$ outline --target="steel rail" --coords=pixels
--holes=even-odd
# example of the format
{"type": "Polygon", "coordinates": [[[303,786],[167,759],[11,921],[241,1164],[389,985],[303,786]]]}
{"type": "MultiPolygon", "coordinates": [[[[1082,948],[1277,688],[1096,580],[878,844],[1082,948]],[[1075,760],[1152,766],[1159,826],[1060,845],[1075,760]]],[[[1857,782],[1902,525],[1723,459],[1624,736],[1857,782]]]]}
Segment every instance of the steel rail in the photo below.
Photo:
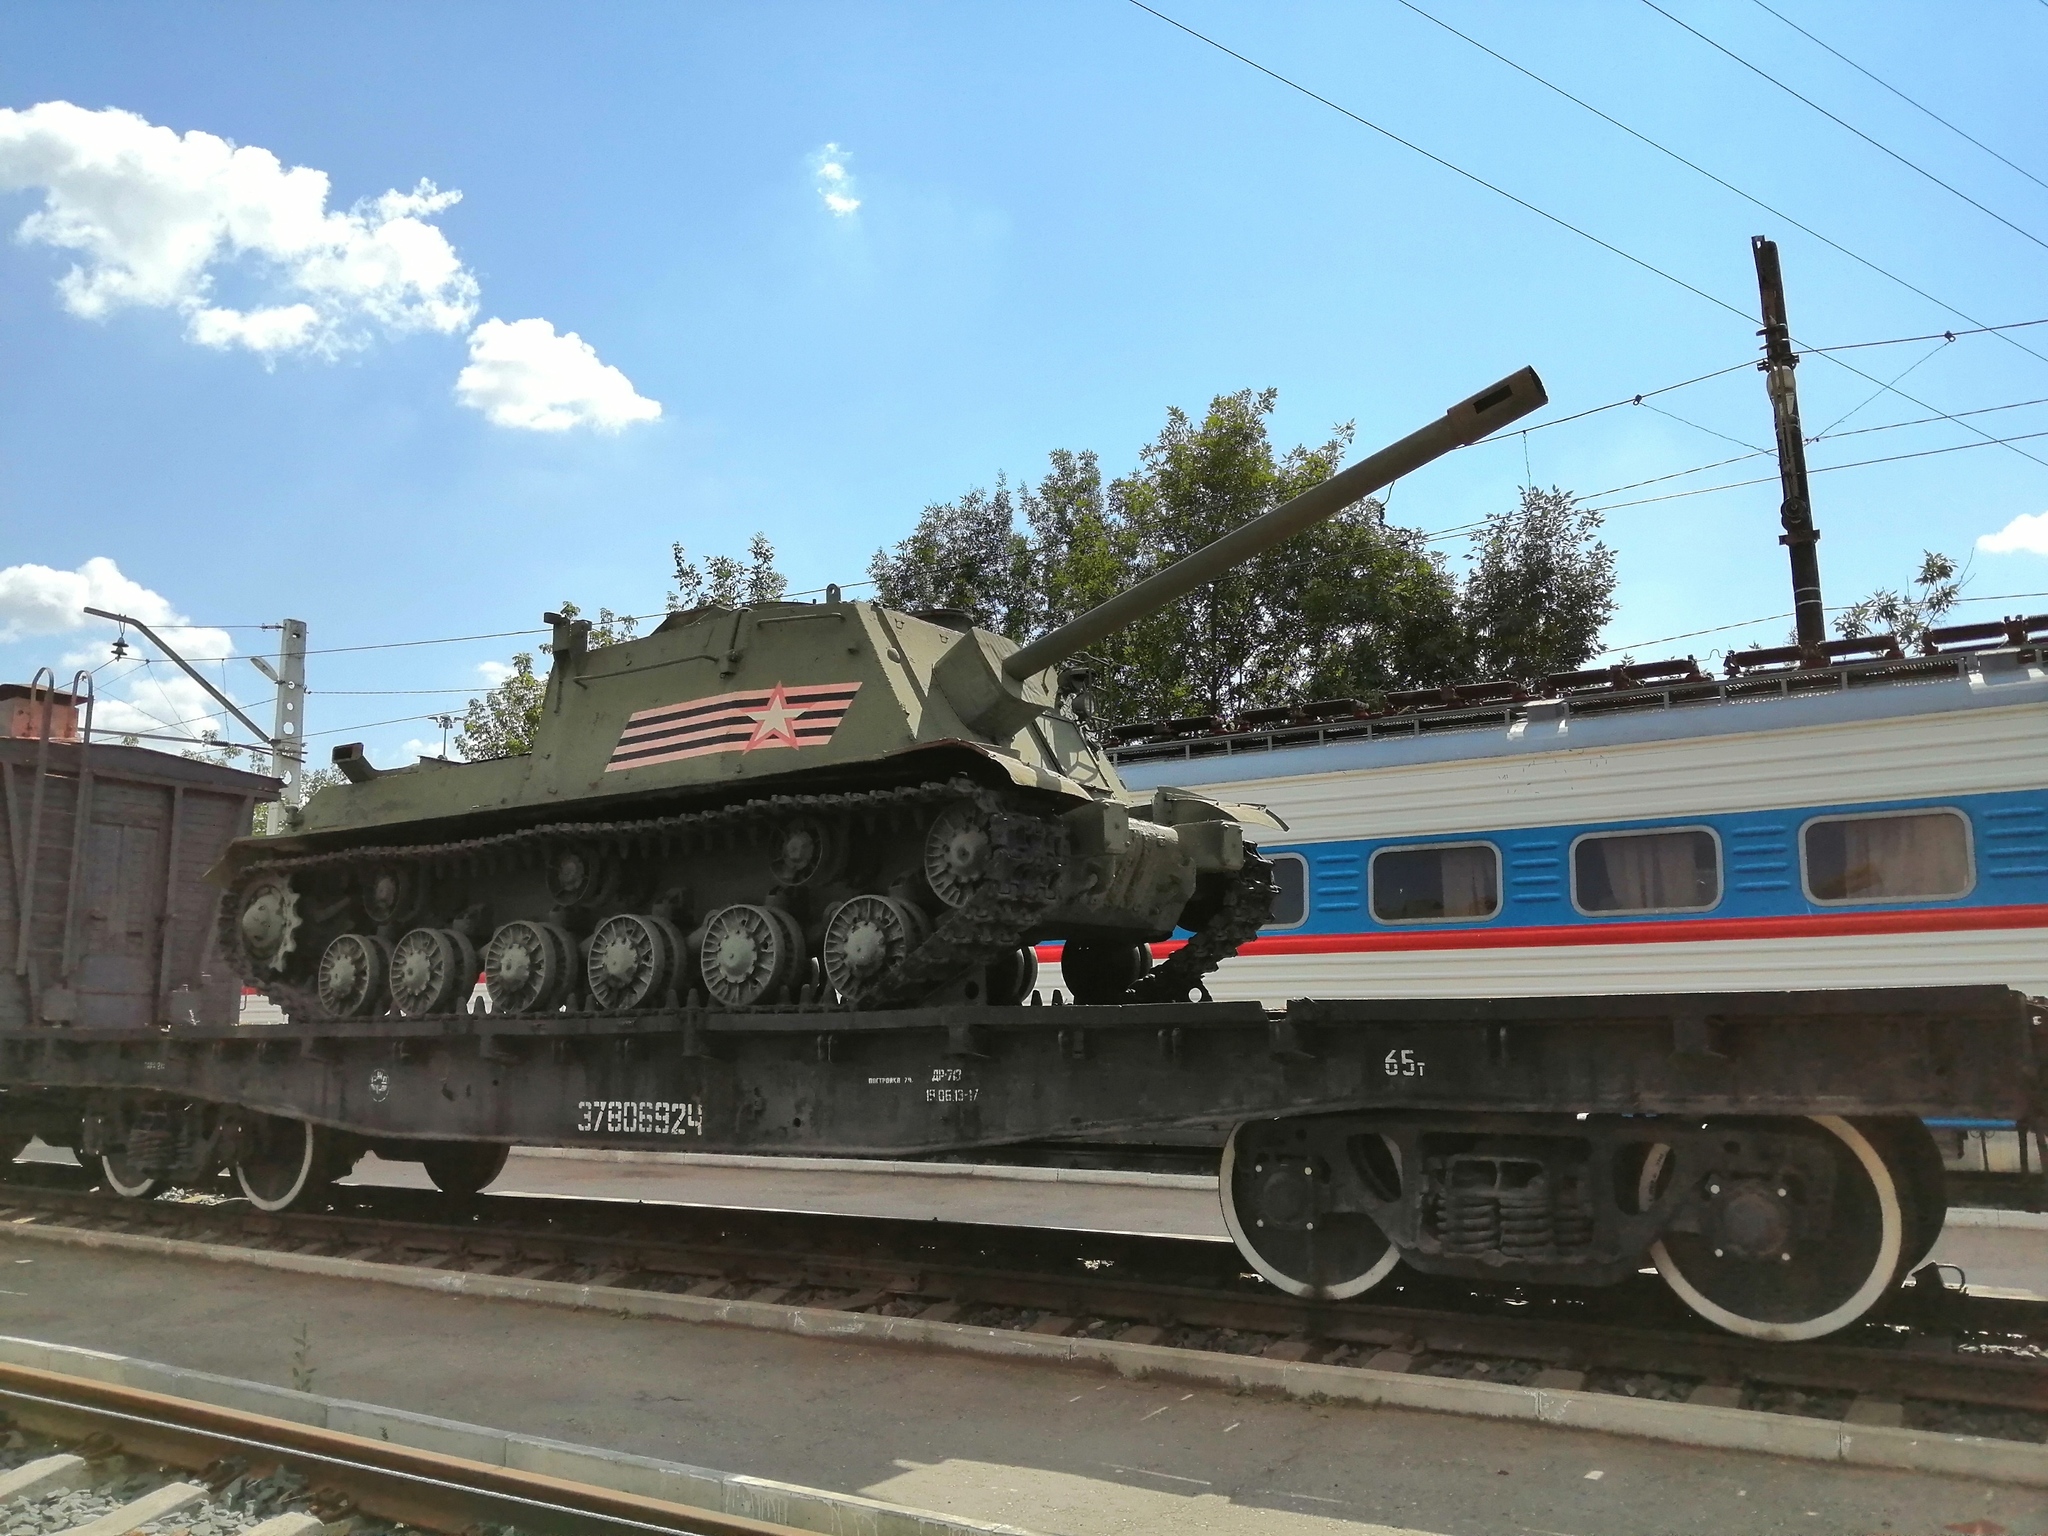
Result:
{"type": "Polygon", "coordinates": [[[1911,1289],[1890,1306],[1879,1333],[1793,1345],[1767,1344],[1718,1333],[1680,1312],[1655,1283],[1606,1291],[1529,1290],[1495,1295],[1464,1282],[1402,1277],[1367,1299],[1318,1305],[1247,1283],[1233,1247],[1211,1240],[687,1206],[626,1205],[526,1196],[484,1216],[489,1200],[459,1206],[462,1222],[406,1218],[444,1198],[415,1191],[351,1189],[373,1214],[260,1213],[237,1206],[124,1201],[13,1186],[0,1191],[0,1218],[40,1209],[64,1221],[216,1243],[344,1256],[410,1268],[504,1274],[653,1293],[816,1292],[805,1304],[846,1311],[938,1306],[1031,1314],[1019,1327],[1046,1315],[1231,1333],[1372,1347],[1412,1357],[1517,1361],[1564,1368],[1925,1399],[1983,1407],[2048,1413],[2048,1363],[2024,1353],[1975,1353],[1955,1347],[1957,1339],[2023,1346],[2048,1340],[2048,1306],[1911,1289]]]}
{"type": "Polygon", "coordinates": [[[226,1457],[259,1458],[316,1475],[321,1495],[343,1495],[356,1511],[434,1531],[458,1532],[480,1520],[514,1521],[533,1536],[572,1536],[601,1531],[673,1533],[677,1536],[798,1536],[792,1528],[223,1407],[24,1366],[0,1364],[0,1402],[18,1426],[65,1441],[104,1434],[129,1455],[161,1465],[199,1471],[226,1457]]]}

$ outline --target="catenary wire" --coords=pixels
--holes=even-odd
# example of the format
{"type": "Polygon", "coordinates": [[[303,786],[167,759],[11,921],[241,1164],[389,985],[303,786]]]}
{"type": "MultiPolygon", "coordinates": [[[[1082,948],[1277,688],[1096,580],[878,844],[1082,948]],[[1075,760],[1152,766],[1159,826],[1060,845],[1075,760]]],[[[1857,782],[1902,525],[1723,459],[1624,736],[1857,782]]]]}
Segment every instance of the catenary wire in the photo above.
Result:
{"type": "MultiPolygon", "coordinates": [[[[1663,637],[1607,647],[1593,654],[1602,655],[1631,652],[1648,647],[1751,627],[1761,624],[1792,618],[1794,614],[1787,612],[1701,629],[1663,637]]],[[[2001,594],[1990,594],[1973,597],[1957,597],[1955,606],[1976,603],[2048,597],[2048,591],[2001,594]]],[[[1827,612],[1845,611],[1856,604],[1827,604],[1827,612]]]]}
{"type": "Polygon", "coordinates": [[[2048,242],[2000,214],[1853,125],[1666,10],[1654,0],[1640,0],[1643,4],[1693,36],[1785,93],[1795,98],[1892,159],[2043,249],[2048,251],[2048,242]]]}
{"type": "Polygon", "coordinates": [[[1948,346],[1949,342],[1941,341],[1890,380],[1883,389],[1875,391],[1823,428],[1816,438],[1825,437],[1844,422],[1858,414],[1894,386],[1948,346]]]}
{"type": "Polygon", "coordinates": [[[1843,53],[1762,0],[1752,0],[1756,5],[1839,60],[1917,110],[2043,189],[2048,191],[2048,183],[2024,168],[1843,53]]]}
{"type": "MultiPolygon", "coordinates": [[[[1978,327],[1990,330],[1973,316],[1817,230],[1708,169],[1466,33],[1409,0],[1395,0],[1400,5],[1507,66],[1752,205],[1781,220],[1882,277],[1978,327]]],[[[2048,362],[2048,354],[2040,353],[2009,336],[2000,338],[2041,361],[2048,362]]]]}
{"type": "Polygon", "coordinates": [[[1196,40],[1432,162],[1563,229],[1755,326],[1757,316],[1691,283],[1472,172],[1253,59],[1140,0],[1129,0],[1130,4],[1196,40]]]}

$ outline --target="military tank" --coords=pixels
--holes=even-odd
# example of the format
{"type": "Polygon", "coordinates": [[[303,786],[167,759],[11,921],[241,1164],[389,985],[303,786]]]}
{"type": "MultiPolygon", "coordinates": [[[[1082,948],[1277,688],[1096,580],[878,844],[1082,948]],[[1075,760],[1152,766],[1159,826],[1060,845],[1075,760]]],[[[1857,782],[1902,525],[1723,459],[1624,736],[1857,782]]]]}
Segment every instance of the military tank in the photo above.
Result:
{"type": "Polygon", "coordinates": [[[1273,888],[1256,839],[1277,824],[1265,811],[1175,789],[1129,793],[1087,729],[1077,660],[1090,645],[1443,454],[1516,421],[1547,401],[1539,378],[1527,368],[1061,627],[1022,646],[949,612],[907,613],[844,597],[675,612],[645,637],[593,648],[587,622],[552,614],[552,664],[530,753],[463,764],[429,757],[406,769],[377,770],[354,743],[333,752],[346,782],[318,791],[278,836],[238,840],[221,864],[220,947],[244,980],[305,1017],[428,1016],[464,1011],[480,971],[495,1013],[770,1007],[822,1002],[872,1008],[1023,1001],[1037,982],[1036,943],[1063,940],[1062,982],[1079,1003],[1183,1001],[1268,918],[1273,888]],[[1151,946],[1179,931],[1187,941],[1154,966],[1151,946]]]}

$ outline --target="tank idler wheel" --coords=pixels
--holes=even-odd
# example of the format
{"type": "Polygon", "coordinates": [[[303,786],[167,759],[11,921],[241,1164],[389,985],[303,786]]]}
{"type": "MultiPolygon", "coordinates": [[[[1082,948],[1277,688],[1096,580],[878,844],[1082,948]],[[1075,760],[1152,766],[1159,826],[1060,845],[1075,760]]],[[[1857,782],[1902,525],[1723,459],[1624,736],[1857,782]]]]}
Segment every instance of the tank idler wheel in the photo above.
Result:
{"type": "Polygon", "coordinates": [[[391,956],[390,987],[393,1003],[401,1015],[409,1018],[460,1011],[466,1004],[480,969],[475,951],[468,939],[453,930],[417,928],[400,937],[391,956]]]}
{"type": "Polygon", "coordinates": [[[1038,981],[1039,963],[1035,946],[1026,945],[992,962],[985,969],[986,1001],[993,1006],[1013,1006],[1022,1003],[1032,995],[1038,981]]]}
{"type": "Polygon", "coordinates": [[[776,880],[785,887],[821,883],[837,874],[844,865],[845,842],[835,828],[817,817],[800,816],[783,823],[775,831],[775,842],[769,855],[769,867],[776,880]]]}
{"type": "Polygon", "coordinates": [[[593,934],[588,947],[586,969],[591,1006],[605,1010],[624,1010],[658,1005],[672,987],[681,992],[677,972],[687,949],[686,941],[670,922],[650,915],[624,914],[609,919],[593,934]]]}
{"type": "Polygon", "coordinates": [[[151,1199],[164,1187],[165,1181],[154,1175],[146,1174],[129,1161],[125,1155],[116,1153],[104,1153],[101,1158],[103,1178],[109,1190],[125,1199],[151,1199]]]}
{"type": "Polygon", "coordinates": [[[1323,1209],[1323,1192],[1329,1178],[1304,1129],[1285,1120],[1258,1120],[1238,1124],[1224,1148],[1219,1173],[1219,1190],[1225,1223],[1241,1254],[1263,1277],[1290,1296],[1336,1301],[1359,1295],[1384,1279],[1399,1264],[1399,1252],[1369,1215],[1323,1209]]]}
{"type": "Polygon", "coordinates": [[[254,1114],[242,1128],[240,1153],[232,1169],[244,1196],[258,1209],[273,1213],[302,1206],[317,1198],[334,1180],[344,1175],[355,1160],[345,1139],[329,1129],[287,1117],[254,1114]]]}
{"type": "Polygon", "coordinates": [[[738,1008],[772,1000],[795,984],[804,970],[804,941],[795,919],[777,908],[739,903],[716,911],[707,922],[699,956],[706,989],[719,1004],[738,1008]]]}
{"type": "Polygon", "coordinates": [[[302,922],[298,896],[285,876],[263,876],[252,883],[243,895],[237,923],[248,957],[260,969],[277,973],[284,972],[296,947],[296,936],[302,922]]]}
{"type": "Polygon", "coordinates": [[[856,1001],[874,994],[913,951],[930,935],[930,924],[923,911],[895,897],[862,894],[837,906],[828,919],[822,945],[822,961],[826,979],[840,995],[856,1001]]]}
{"type": "Polygon", "coordinates": [[[326,1015],[335,1018],[361,1017],[376,1013],[385,1004],[390,968],[391,946],[373,936],[348,933],[334,939],[322,954],[316,981],[317,994],[326,1015]]]}
{"type": "Polygon", "coordinates": [[[550,1012],[560,1005],[570,989],[577,950],[573,938],[557,925],[516,919],[499,927],[486,947],[483,959],[483,972],[494,1012],[513,1014],[550,1012]]]}
{"type": "Polygon", "coordinates": [[[478,1142],[437,1142],[423,1145],[419,1158],[427,1175],[440,1191],[459,1198],[472,1198],[493,1182],[503,1170],[509,1155],[510,1146],[500,1143],[478,1142]]]}
{"type": "Polygon", "coordinates": [[[932,892],[948,906],[961,910],[970,904],[992,865],[991,841],[985,814],[974,805],[954,805],[940,812],[928,830],[923,855],[924,872],[932,892]]]}
{"type": "MultiPolygon", "coordinates": [[[[1795,1237],[1803,1191],[1796,1183],[1733,1177],[1718,1185],[1714,1173],[1702,1174],[1711,1215],[1710,1232],[1665,1232],[1651,1245],[1650,1256],[1669,1287],[1693,1312],[1733,1334],[1777,1343],[1812,1339],[1838,1331],[1862,1317],[1896,1285],[1907,1244],[1907,1222],[1898,1179],[1877,1147],[1887,1139],[1881,1122],[1810,1116],[1834,1163],[1825,1238],[1795,1237]]],[[[1672,1175],[1668,1146],[1653,1146],[1638,1179],[1638,1205],[1646,1209],[1672,1175]]]]}
{"type": "Polygon", "coordinates": [[[1152,966],[1150,945],[1070,939],[1063,947],[1060,972],[1075,1003],[1102,1004],[1118,1002],[1152,966]]]}

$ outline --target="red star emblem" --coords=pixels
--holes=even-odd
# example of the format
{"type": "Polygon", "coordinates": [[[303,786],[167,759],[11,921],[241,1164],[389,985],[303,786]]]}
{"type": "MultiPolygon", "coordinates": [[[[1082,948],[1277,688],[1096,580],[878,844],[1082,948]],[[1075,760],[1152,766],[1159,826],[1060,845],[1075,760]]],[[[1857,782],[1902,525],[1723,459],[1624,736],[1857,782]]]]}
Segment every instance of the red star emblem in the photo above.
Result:
{"type": "Polygon", "coordinates": [[[796,724],[807,712],[804,707],[790,707],[783,685],[777,684],[771,691],[764,708],[746,711],[757,723],[754,733],[741,750],[748,752],[761,748],[782,746],[794,749],[800,745],[795,735],[796,724]]]}

